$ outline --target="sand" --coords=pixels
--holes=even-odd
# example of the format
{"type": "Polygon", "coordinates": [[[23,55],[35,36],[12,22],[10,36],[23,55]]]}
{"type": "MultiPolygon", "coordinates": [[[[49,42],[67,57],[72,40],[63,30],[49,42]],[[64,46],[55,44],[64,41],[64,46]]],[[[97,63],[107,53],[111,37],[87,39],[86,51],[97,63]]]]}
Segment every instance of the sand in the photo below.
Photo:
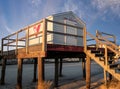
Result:
{"type": "MultiPolygon", "coordinates": [[[[82,70],[82,66],[80,62],[78,63],[64,63],[63,66],[63,77],[60,77],[59,80],[59,87],[57,88],[53,88],[56,89],[83,89],[87,88],[85,86],[86,82],[85,84],[85,79],[83,79],[82,70]]],[[[92,62],[91,67],[91,89],[120,89],[120,82],[118,82],[118,81],[114,79],[110,82],[108,82],[108,86],[107,87],[104,85],[103,74],[103,69],[98,65],[94,62],[92,62]]],[[[0,89],[14,89],[16,88],[17,78],[17,65],[7,65],[6,70],[6,75],[5,82],[6,84],[4,86],[0,85],[0,89]]],[[[23,67],[23,82],[22,80],[23,89],[35,89],[37,84],[38,83],[34,83],[32,82],[33,74],[33,64],[24,64],[23,67]]],[[[54,79],[54,65],[53,63],[51,64],[45,64],[45,80],[50,82],[46,82],[48,83],[53,83],[54,79]]],[[[1,74],[1,65],[0,67],[0,76],[1,74]]]]}

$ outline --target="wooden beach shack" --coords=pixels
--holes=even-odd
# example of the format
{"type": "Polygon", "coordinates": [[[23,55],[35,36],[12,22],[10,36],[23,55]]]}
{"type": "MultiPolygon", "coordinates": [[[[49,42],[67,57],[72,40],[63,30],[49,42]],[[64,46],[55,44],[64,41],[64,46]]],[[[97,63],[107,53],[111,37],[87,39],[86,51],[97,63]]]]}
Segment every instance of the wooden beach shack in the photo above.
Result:
{"type": "Polygon", "coordinates": [[[107,73],[109,73],[109,80],[111,80],[113,76],[114,77],[120,81],[120,74],[119,69],[120,71],[120,65],[119,61],[115,61],[120,58],[120,51],[119,47],[116,43],[116,38],[114,35],[110,34],[104,32],[96,31],[96,36],[93,35],[87,31],[86,30],[86,26],[84,22],[72,12],[70,11],[71,12],[67,12],[55,14],[47,17],[35,23],[25,27],[25,28],[21,29],[14,33],[2,38],[1,49],[2,64],[1,75],[1,81],[0,79],[1,84],[5,84],[5,79],[6,61],[12,59],[17,59],[18,63],[17,84],[17,89],[22,89],[22,68],[23,70],[22,64],[24,59],[34,59],[34,72],[33,81],[37,81],[36,76],[37,78],[36,73],[38,72],[38,81],[37,88],[40,89],[44,89],[44,84],[43,84],[45,79],[44,68],[44,60],[47,59],[55,59],[55,63],[54,84],[57,88],[59,79],[59,75],[62,75],[62,59],[65,58],[79,58],[82,60],[83,76],[86,80],[86,89],[90,89],[91,75],[90,76],[91,66],[91,59],[93,60],[103,68],[104,72],[104,76],[105,84],[107,85],[108,78],[107,77],[107,73]],[[58,64],[60,61],[60,67],[58,64]],[[90,41],[94,41],[95,42],[90,42],[90,41]],[[85,72],[85,68],[86,66],[86,71],[85,72]],[[86,39],[89,38],[91,39],[86,39]],[[86,65],[85,64],[86,61],[86,65]],[[37,69],[38,66],[38,70],[37,69]]]}
{"type": "Polygon", "coordinates": [[[54,58],[55,60],[55,81],[54,81],[56,88],[58,85],[59,69],[60,71],[60,75],[62,75],[62,59],[65,58],[81,58],[83,61],[83,74],[85,79],[85,55],[83,45],[83,38],[85,38],[83,34],[84,34],[84,30],[86,30],[85,25],[85,23],[72,12],[70,11],[71,12],[66,12],[52,15],[45,18],[35,23],[25,27],[26,28],[21,29],[14,33],[7,36],[2,39],[2,43],[1,47],[2,52],[1,54],[3,58],[1,79],[1,84],[4,84],[5,82],[5,78],[6,60],[9,59],[17,59],[18,63],[17,83],[17,88],[20,89],[22,88],[22,63],[25,58],[29,59],[33,58],[35,60],[34,63],[34,72],[33,81],[36,81],[36,70],[38,65],[38,88],[40,89],[41,85],[44,81],[44,60],[54,58]],[[59,59],[60,61],[60,69],[57,68],[59,68],[58,65],[59,59]]]}

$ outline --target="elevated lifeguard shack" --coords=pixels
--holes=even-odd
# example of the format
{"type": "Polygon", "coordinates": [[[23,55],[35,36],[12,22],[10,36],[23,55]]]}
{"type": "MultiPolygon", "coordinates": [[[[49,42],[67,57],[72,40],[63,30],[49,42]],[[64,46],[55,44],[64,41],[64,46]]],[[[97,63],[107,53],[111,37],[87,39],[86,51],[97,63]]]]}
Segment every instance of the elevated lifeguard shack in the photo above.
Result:
{"type": "MultiPolygon", "coordinates": [[[[1,80],[1,84],[4,84],[6,60],[9,59],[17,59],[18,61],[18,68],[17,87],[18,89],[22,88],[22,63],[23,59],[28,58],[32,58],[35,60],[34,67],[34,74],[33,81],[36,81],[36,74],[37,60],[38,62],[38,88],[40,89],[42,82],[43,84],[44,76],[44,59],[53,58],[55,59],[55,86],[58,86],[58,59],[60,59],[60,73],[61,75],[62,67],[62,59],[65,58],[82,58],[84,63],[84,61],[85,57],[83,43],[85,37],[82,37],[86,35],[83,35],[86,30],[85,27],[85,23],[72,12],[70,11],[71,12],[67,12],[51,15],[53,16],[49,16],[37,22],[19,30],[16,32],[7,36],[2,39],[2,46],[1,44],[2,50],[1,48],[2,53],[1,54],[3,58],[2,69],[1,80]]],[[[83,69],[84,74],[83,74],[85,78],[85,66],[83,69]]]]}
{"type": "Polygon", "coordinates": [[[114,35],[102,32],[97,31],[95,36],[90,33],[86,31],[86,27],[85,23],[72,12],[64,12],[66,13],[61,13],[50,16],[47,17],[39,21],[20,30],[6,37],[2,38],[1,53],[2,59],[1,84],[4,84],[5,77],[6,61],[7,60],[13,59],[17,59],[18,63],[17,84],[17,89],[21,89],[22,87],[22,62],[25,58],[29,59],[33,58],[34,60],[34,72],[33,81],[36,81],[36,75],[37,63],[38,65],[38,89],[44,89],[44,86],[42,86],[44,79],[44,61],[46,58],[49,59],[54,58],[55,60],[55,86],[58,86],[58,74],[62,75],[62,59],[65,58],[80,58],[82,59],[83,75],[84,79],[86,76],[86,89],[90,89],[90,83],[91,75],[90,77],[91,65],[91,59],[93,60],[103,68],[104,72],[104,78],[106,86],[108,81],[107,77],[107,73],[109,73],[109,78],[111,81],[112,77],[112,76],[119,80],[120,82],[120,65],[119,61],[115,61],[120,58],[120,49],[118,45],[116,43],[116,38],[114,35]],[[94,41],[92,45],[88,45],[89,42],[90,44],[90,41],[94,41]],[[60,58],[60,68],[59,70],[58,64],[60,58]],[[86,72],[85,69],[85,61],[86,63],[86,72]],[[91,38],[92,39],[87,39],[87,38],[91,38]],[[109,39],[113,39],[112,41],[109,39]]]}

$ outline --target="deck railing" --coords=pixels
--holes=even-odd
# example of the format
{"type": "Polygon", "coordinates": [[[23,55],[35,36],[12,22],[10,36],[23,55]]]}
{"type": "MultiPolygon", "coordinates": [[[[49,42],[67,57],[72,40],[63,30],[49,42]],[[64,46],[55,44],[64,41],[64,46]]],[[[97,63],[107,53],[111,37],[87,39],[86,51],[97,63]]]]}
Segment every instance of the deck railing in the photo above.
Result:
{"type": "MultiPolygon", "coordinates": [[[[89,32],[87,32],[87,36],[88,36],[93,39],[92,40],[95,40],[96,44],[95,48],[104,48],[105,51],[104,51],[105,52],[105,60],[106,60],[106,63],[107,63],[107,58],[108,56],[107,56],[108,51],[114,52],[118,56],[118,58],[120,57],[120,51],[119,51],[119,46],[116,45],[115,42],[114,43],[106,39],[105,37],[99,36],[99,37],[96,37],[91,34],[89,32]]],[[[107,64],[106,65],[107,65],[107,64]]]]}
{"type": "Polygon", "coordinates": [[[18,31],[3,38],[2,37],[1,51],[2,55],[5,50],[9,55],[9,51],[11,50],[15,50],[15,54],[19,53],[18,52],[18,49],[21,48],[26,48],[26,53],[28,53],[29,47],[30,45],[29,44],[30,40],[37,38],[36,37],[40,39],[42,36],[42,51],[47,51],[47,33],[56,34],[62,35],[75,37],[78,38],[84,38],[84,42],[85,44],[86,34],[85,36],[86,32],[86,28],[81,27],[69,24],[59,22],[46,19],[44,19],[42,20],[37,22],[22,29],[18,31]],[[83,35],[82,36],[75,34],[69,33],[65,33],[53,31],[48,30],[48,26],[47,26],[48,24],[46,23],[51,23],[60,25],[67,26],[74,28],[79,29],[83,31],[83,35]],[[36,33],[30,34],[29,35],[30,31],[30,28],[36,25],[40,24],[43,23],[43,29],[40,31],[36,33]],[[36,35],[40,35],[41,36],[36,36],[36,35]],[[34,38],[31,38],[32,37],[34,38]]]}

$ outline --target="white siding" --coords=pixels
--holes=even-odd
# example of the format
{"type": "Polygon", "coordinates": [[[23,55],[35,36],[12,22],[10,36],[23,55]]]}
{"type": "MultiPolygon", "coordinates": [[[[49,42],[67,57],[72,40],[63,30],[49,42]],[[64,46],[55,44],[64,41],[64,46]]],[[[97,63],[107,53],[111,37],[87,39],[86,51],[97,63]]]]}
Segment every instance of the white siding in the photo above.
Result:
{"type": "Polygon", "coordinates": [[[72,45],[77,46],[77,41],[76,37],[68,36],[66,38],[66,45],[72,45]]]}
{"type": "Polygon", "coordinates": [[[64,37],[63,35],[55,34],[53,36],[54,43],[52,44],[59,44],[64,45],[64,40],[65,42],[64,37]]]}
{"type": "MultiPolygon", "coordinates": [[[[67,36],[54,33],[55,34],[51,33],[47,33],[47,44],[56,44],[67,45],[82,46],[83,46],[83,38],[80,38],[72,36],[67,36]]],[[[76,35],[83,36],[83,31],[79,29],[73,27],[67,26],[62,25],[54,23],[54,24],[50,22],[47,22],[47,30],[50,31],[58,32],[62,33],[66,33],[76,35]]],[[[76,20],[76,16],[72,15],[74,14],[69,13],[67,14],[60,14],[47,17],[47,19],[52,20],[54,21],[68,24],[81,27],[84,25],[82,24],[78,21],[78,17],[76,20]]],[[[33,45],[37,44],[42,43],[42,39],[41,35],[38,35],[30,37],[29,41],[29,45],[33,45]]],[[[36,33],[35,26],[34,26],[30,28],[29,29],[29,35],[36,33]]],[[[40,23],[36,25],[36,28],[39,24],[40,26],[39,32],[43,30],[43,23],[40,23]]]]}
{"type": "MultiPolygon", "coordinates": [[[[40,23],[36,25],[29,28],[29,35],[35,34],[36,33],[40,33],[38,32],[42,31],[43,27],[43,23],[40,23]],[[38,30],[38,26],[40,26],[39,28],[38,30]]],[[[29,45],[33,45],[38,44],[42,42],[42,38],[40,34],[36,34],[38,35],[31,36],[29,39],[29,45]]]]}
{"type": "MultiPolygon", "coordinates": [[[[66,27],[66,33],[77,35],[77,29],[73,27],[67,26],[66,27]]],[[[76,24],[77,23],[72,21],[66,20],[66,24],[73,25],[75,26],[76,24]]]]}

